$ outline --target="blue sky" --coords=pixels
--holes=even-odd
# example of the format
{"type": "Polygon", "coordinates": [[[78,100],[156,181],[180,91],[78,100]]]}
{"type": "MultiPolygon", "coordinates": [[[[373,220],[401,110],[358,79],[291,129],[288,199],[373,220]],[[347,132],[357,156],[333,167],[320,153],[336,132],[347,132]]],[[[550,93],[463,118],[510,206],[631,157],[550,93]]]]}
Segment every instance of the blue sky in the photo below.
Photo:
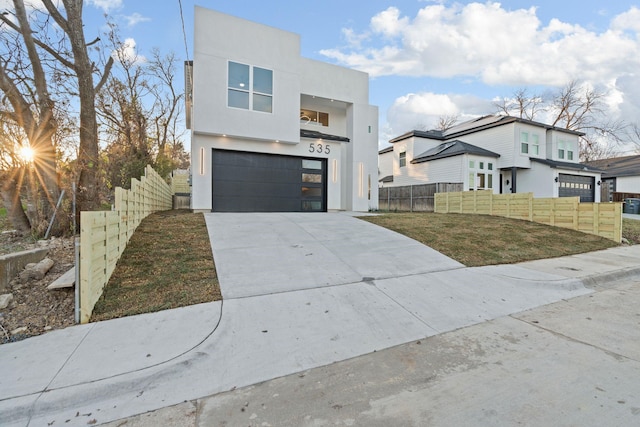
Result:
{"type": "MultiPolygon", "coordinates": [[[[518,0],[494,2],[411,0],[326,1],[318,2],[223,0],[182,0],[188,50],[192,54],[194,4],[300,34],[303,56],[370,72],[370,102],[380,108],[380,147],[385,146],[387,140],[413,128],[432,128],[441,115],[458,115],[461,120],[495,112],[492,102],[498,97],[508,97],[518,88],[528,88],[534,92],[557,89],[573,78],[607,93],[605,109],[611,118],[621,118],[631,122],[640,121],[640,10],[633,1],[614,0],[606,2],[598,1],[518,0]]],[[[119,24],[123,38],[132,38],[140,55],[147,55],[154,46],[165,52],[173,51],[183,60],[186,55],[178,0],[87,0],[85,7],[87,40],[104,25],[103,13],[107,13],[119,24]]]]}

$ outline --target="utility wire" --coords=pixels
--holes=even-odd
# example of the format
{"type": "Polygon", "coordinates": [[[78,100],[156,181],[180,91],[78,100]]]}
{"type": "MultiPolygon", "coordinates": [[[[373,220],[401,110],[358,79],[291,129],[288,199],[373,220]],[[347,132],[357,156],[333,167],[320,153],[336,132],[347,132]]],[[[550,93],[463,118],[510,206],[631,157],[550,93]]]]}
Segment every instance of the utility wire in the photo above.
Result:
{"type": "Polygon", "coordinates": [[[186,54],[186,58],[188,61],[189,57],[189,52],[188,48],[186,32],[183,12],[182,1],[178,0],[180,12],[181,21],[182,25],[182,29],[185,47],[186,54]]]}

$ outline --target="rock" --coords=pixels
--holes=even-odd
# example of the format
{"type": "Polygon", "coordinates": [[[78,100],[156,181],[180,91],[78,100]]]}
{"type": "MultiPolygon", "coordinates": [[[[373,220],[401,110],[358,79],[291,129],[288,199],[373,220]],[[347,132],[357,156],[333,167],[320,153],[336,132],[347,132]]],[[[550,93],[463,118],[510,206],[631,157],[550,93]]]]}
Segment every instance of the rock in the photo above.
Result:
{"type": "Polygon", "coordinates": [[[75,282],[75,267],[73,267],[57,279],[47,287],[50,290],[64,288],[73,287],[75,282]]]}
{"type": "Polygon", "coordinates": [[[11,335],[16,335],[21,334],[27,331],[28,329],[25,325],[24,327],[20,327],[15,329],[10,332],[11,335]]]}
{"type": "Polygon", "coordinates": [[[11,303],[14,299],[13,294],[2,294],[4,295],[0,295],[0,310],[7,308],[11,303]]]}
{"type": "Polygon", "coordinates": [[[627,245],[631,244],[630,243],[629,240],[623,237],[622,236],[621,243],[627,245]]]}
{"type": "Polygon", "coordinates": [[[36,263],[29,263],[25,265],[24,269],[32,269],[38,264],[36,263]]]}
{"type": "Polygon", "coordinates": [[[44,329],[44,331],[49,331],[53,329],[52,326],[45,326],[44,329]]]}
{"type": "Polygon", "coordinates": [[[37,280],[41,280],[52,267],[54,265],[54,261],[49,258],[45,258],[34,266],[30,268],[27,268],[19,274],[20,280],[23,282],[33,279],[37,280]]]}

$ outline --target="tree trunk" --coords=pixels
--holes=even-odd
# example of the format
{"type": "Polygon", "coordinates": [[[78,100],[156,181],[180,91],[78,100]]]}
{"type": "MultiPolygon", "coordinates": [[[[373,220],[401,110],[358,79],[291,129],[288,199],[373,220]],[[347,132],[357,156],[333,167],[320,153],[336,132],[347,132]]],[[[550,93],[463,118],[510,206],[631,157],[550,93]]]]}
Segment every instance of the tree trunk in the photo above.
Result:
{"type": "Polygon", "coordinates": [[[79,211],[95,211],[101,205],[98,196],[98,161],[99,155],[98,132],[95,104],[95,89],[93,79],[93,67],[88,54],[83,30],[82,13],[83,0],[63,0],[67,14],[68,34],[74,57],[74,67],[78,81],[78,89],[80,101],[80,126],[79,135],[80,143],[79,148],[78,167],[79,171],[77,201],[77,223],[79,227],[79,211]]]}
{"type": "Polygon", "coordinates": [[[8,217],[13,227],[20,232],[25,234],[30,232],[31,226],[28,218],[22,207],[19,188],[22,176],[18,176],[23,172],[18,169],[14,169],[9,171],[1,177],[3,183],[0,187],[0,194],[2,198],[4,207],[6,208],[8,217]]]}

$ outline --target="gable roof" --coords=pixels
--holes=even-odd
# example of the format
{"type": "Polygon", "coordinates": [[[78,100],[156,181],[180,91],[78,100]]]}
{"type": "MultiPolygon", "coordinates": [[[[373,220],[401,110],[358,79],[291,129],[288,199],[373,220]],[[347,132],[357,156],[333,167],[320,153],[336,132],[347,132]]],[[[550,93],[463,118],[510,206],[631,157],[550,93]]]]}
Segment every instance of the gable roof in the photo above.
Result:
{"type": "Polygon", "coordinates": [[[440,140],[446,140],[463,136],[469,134],[488,129],[512,123],[522,123],[544,128],[546,130],[554,130],[580,136],[584,136],[584,133],[572,130],[561,128],[538,122],[511,116],[487,115],[454,126],[445,130],[433,130],[425,131],[413,130],[388,141],[394,143],[412,137],[416,137],[440,140]]]}
{"type": "Polygon", "coordinates": [[[552,168],[566,169],[571,170],[591,172],[596,172],[594,173],[602,172],[599,168],[594,167],[579,163],[563,162],[546,159],[537,158],[531,157],[530,160],[539,163],[544,164],[552,168]]]}
{"type": "Polygon", "coordinates": [[[584,164],[603,170],[602,177],[604,178],[615,177],[636,176],[640,175],[640,155],[632,155],[630,156],[618,157],[616,158],[602,159],[586,162],[584,164]]]}
{"type": "Polygon", "coordinates": [[[450,157],[466,154],[471,154],[481,156],[498,158],[500,155],[491,151],[467,143],[459,140],[452,141],[443,143],[415,157],[411,162],[412,164],[419,163],[450,157]]]}

